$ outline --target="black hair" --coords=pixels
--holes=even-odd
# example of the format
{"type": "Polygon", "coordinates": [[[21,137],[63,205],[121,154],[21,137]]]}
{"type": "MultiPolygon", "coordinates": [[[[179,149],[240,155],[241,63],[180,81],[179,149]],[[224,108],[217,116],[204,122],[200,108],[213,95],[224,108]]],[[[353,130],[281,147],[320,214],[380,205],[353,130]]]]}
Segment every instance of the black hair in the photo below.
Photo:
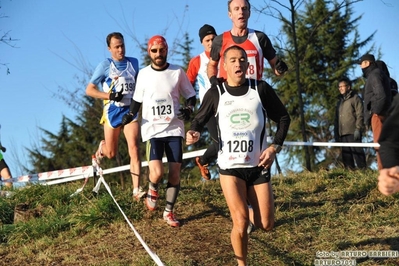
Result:
{"type": "Polygon", "coordinates": [[[106,38],[106,42],[108,47],[110,47],[110,43],[112,38],[115,37],[113,38],[124,40],[124,38],[122,34],[118,32],[113,32],[109,34],[108,35],[106,38]]]}
{"type": "Polygon", "coordinates": [[[245,50],[246,49],[244,49],[241,47],[237,45],[234,45],[229,47],[224,51],[223,56],[225,59],[226,57],[226,53],[227,55],[228,51],[233,50],[238,50],[243,52],[245,56],[246,60],[247,58],[247,54],[245,50]]]}
{"type": "Polygon", "coordinates": [[[351,83],[352,83],[350,79],[347,77],[342,77],[338,80],[338,84],[342,82],[345,82],[346,85],[350,87],[352,87],[351,83]]]}

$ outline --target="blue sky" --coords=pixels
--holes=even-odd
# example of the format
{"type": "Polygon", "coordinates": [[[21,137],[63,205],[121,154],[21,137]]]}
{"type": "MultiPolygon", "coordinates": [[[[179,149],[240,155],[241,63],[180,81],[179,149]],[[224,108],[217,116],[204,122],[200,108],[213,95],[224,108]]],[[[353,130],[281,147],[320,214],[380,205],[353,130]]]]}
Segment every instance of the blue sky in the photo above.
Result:
{"type": "MultiPolygon", "coordinates": [[[[85,76],[80,70],[82,62],[92,69],[109,54],[105,42],[106,35],[111,32],[118,31],[125,35],[126,52],[127,56],[141,57],[137,44],[132,38],[132,33],[142,44],[145,39],[157,34],[163,34],[170,43],[187,31],[194,40],[193,56],[199,53],[203,50],[198,39],[198,29],[205,23],[213,25],[219,33],[231,29],[231,22],[227,15],[227,0],[210,0],[196,1],[184,0],[166,1],[162,0],[140,1],[123,0],[115,1],[89,0],[80,1],[26,0],[0,0],[1,34],[9,30],[11,38],[17,39],[16,49],[0,43],[0,63],[6,63],[12,73],[7,75],[5,67],[0,66],[1,113],[0,118],[2,144],[8,149],[4,155],[14,177],[25,174],[21,169],[20,164],[27,164],[28,159],[25,148],[40,144],[41,133],[38,126],[57,134],[63,115],[73,119],[77,114],[62,101],[54,97],[60,87],[73,89],[79,84],[74,76],[85,76]]],[[[382,58],[388,65],[393,78],[399,81],[399,55],[397,46],[399,39],[396,27],[399,23],[399,2],[395,0],[365,0],[354,5],[355,16],[363,14],[359,27],[362,40],[377,30],[374,40],[377,48],[381,48],[383,54],[382,58]]],[[[272,39],[277,36],[282,24],[275,19],[253,12],[248,25],[252,28],[264,31],[272,39]]],[[[265,0],[252,0],[251,4],[258,8],[265,6],[265,0]]],[[[280,0],[281,3],[288,3],[288,0],[280,0]]]]}

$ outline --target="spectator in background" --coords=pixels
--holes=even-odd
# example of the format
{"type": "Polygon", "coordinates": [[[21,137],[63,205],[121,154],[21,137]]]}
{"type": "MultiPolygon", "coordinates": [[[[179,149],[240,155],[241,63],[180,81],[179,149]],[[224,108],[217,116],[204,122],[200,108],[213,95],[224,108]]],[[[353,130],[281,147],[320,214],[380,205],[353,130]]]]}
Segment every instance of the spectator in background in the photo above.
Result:
{"type": "Polygon", "coordinates": [[[398,85],[396,81],[392,78],[390,77],[390,73],[387,66],[385,62],[381,60],[376,60],[376,64],[389,78],[390,82],[390,86],[392,98],[398,93],[398,85]]]}
{"type": "MultiPolygon", "coordinates": [[[[207,66],[209,62],[211,46],[213,41],[217,34],[213,26],[206,24],[199,29],[199,35],[200,41],[204,48],[204,51],[190,60],[187,71],[187,75],[193,87],[197,81],[198,88],[198,95],[201,104],[206,91],[211,87],[211,85],[207,75],[207,66]]],[[[207,180],[210,180],[211,176],[208,168],[208,164],[216,160],[219,145],[215,117],[211,117],[206,126],[210,135],[212,143],[208,147],[204,154],[200,157],[196,157],[195,161],[200,170],[202,177],[207,180]]]]}
{"type": "MultiPolygon", "coordinates": [[[[363,101],[351,88],[351,81],[345,77],[339,80],[338,87],[340,93],[337,105],[334,126],[334,133],[336,142],[350,143],[355,142],[362,143],[362,132],[364,122],[363,117],[363,101]]],[[[341,153],[342,161],[345,167],[353,170],[357,168],[363,169],[367,168],[365,155],[363,147],[351,147],[343,146],[341,149],[341,153]]]]}
{"type": "MultiPolygon", "coordinates": [[[[8,166],[3,157],[3,156],[2,152],[6,153],[6,149],[0,142],[0,176],[2,179],[3,180],[11,179],[12,177],[8,166]]],[[[12,183],[10,182],[6,182],[4,183],[6,187],[10,188],[12,187],[12,183]]]]}
{"type": "MultiPolygon", "coordinates": [[[[373,134],[373,139],[374,143],[377,143],[379,139],[383,123],[385,119],[390,106],[392,97],[391,95],[389,78],[384,72],[377,67],[374,55],[370,54],[364,54],[358,62],[361,68],[366,81],[364,88],[364,121],[366,126],[371,126],[373,134]]],[[[377,155],[377,160],[378,170],[382,169],[382,166],[378,148],[375,148],[377,155]]]]}
{"type": "Polygon", "coordinates": [[[390,114],[387,118],[383,125],[381,134],[379,140],[380,147],[379,150],[380,155],[382,164],[382,168],[379,172],[378,183],[378,187],[381,193],[385,195],[390,195],[394,193],[399,192],[399,136],[398,132],[399,126],[399,96],[395,96],[390,109],[390,114]]]}

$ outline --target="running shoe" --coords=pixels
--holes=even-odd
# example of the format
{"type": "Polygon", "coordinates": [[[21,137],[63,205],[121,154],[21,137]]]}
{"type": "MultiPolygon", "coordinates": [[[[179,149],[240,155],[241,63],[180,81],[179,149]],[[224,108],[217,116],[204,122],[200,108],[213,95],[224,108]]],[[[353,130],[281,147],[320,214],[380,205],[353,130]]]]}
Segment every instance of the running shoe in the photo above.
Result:
{"type": "Polygon", "coordinates": [[[159,197],[158,192],[154,190],[150,189],[149,189],[147,193],[147,197],[146,198],[145,203],[147,207],[150,211],[154,211],[156,209],[157,205],[157,201],[159,197]]]}
{"type": "Polygon", "coordinates": [[[256,229],[254,224],[250,221],[249,222],[247,229],[247,233],[248,235],[252,233],[256,229]]]}
{"type": "Polygon", "coordinates": [[[163,216],[163,218],[167,223],[168,224],[173,227],[178,227],[180,226],[180,222],[178,220],[177,221],[175,216],[173,212],[174,211],[164,211],[163,216]]]}
{"type": "Polygon", "coordinates": [[[102,140],[99,145],[97,151],[95,152],[95,156],[97,164],[100,165],[101,161],[102,160],[104,156],[102,152],[102,147],[105,143],[105,140],[102,140]]]}
{"type": "Polygon", "coordinates": [[[197,156],[195,160],[197,165],[198,166],[202,177],[206,180],[210,180],[211,178],[208,168],[208,164],[202,165],[200,162],[200,158],[198,157],[197,156]]]}
{"type": "Polygon", "coordinates": [[[134,193],[133,196],[134,200],[139,201],[146,195],[146,192],[141,188],[143,187],[139,187],[139,188],[138,192],[134,193]]]}

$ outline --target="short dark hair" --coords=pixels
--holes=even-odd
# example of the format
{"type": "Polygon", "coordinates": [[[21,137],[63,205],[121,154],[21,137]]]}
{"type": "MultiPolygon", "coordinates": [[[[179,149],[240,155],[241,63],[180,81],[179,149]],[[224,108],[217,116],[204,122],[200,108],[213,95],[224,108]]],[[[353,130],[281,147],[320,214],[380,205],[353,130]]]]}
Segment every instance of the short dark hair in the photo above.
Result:
{"type": "Polygon", "coordinates": [[[338,80],[338,84],[342,82],[346,83],[347,86],[352,87],[351,83],[352,83],[350,79],[347,77],[343,77],[338,80]]]}
{"type": "Polygon", "coordinates": [[[246,49],[244,49],[241,47],[237,45],[234,45],[229,47],[224,51],[223,56],[225,58],[226,58],[226,54],[231,50],[237,50],[242,51],[245,56],[245,57],[247,61],[247,54],[245,50],[246,49]]]}
{"type": "MultiPolygon", "coordinates": [[[[228,3],[228,11],[231,11],[230,6],[230,5],[233,0],[229,0],[228,3]]],[[[250,11],[251,5],[250,6],[249,0],[246,0],[248,6],[248,10],[250,11]]]]}
{"type": "Polygon", "coordinates": [[[108,48],[110,45],[111,39],[114,38],[124,40],[124,38],[122,34],[118,32],[113,32],[107,35],[109,36],[106,37],[106,41],[108,48]]]}

